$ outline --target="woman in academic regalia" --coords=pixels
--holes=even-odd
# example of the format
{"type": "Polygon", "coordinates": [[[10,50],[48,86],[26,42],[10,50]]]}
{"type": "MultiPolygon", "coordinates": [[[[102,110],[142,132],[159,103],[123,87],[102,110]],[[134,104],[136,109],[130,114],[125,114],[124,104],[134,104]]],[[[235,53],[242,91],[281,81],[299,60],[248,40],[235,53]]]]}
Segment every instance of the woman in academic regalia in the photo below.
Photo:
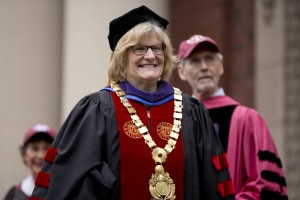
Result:
{"type": "Polygon", "coordinates": [[[23,179],[17,184],[12,187],[5,196],[4,200],[27,200],[31,195],[34,188],[34,181],[36,177],[41,169],[44,162],[44,157],[47,151],[54,139],[56,132],[52,128],[47,125],[43,124],[37,124],[33,126],[25,133],[21,148],[20,149],[22,158],[24,163],[31,173],[27,177],[23,179]]]}
{"type": "Polygon", "coordinates": [[[171,199],[202,200],[234,199],[234,191],[228,170],[227,160],[207,112],[201,102],[181,92],[178,88],[174,88],[168,81],[177,60],[173,53],[173,48],[166,32],[168,21],[155,13],[144,5],[130,11],[110,22],[108,39],[112,52],[110,66],[108,73],[110,84],[106,88],[86,96],[77,103],[62,126],[52,148],[48,152],[47,162],[38,176],[32,199],[37,200],[79,200],[86,199],[91,200],[102,199],[117,200],[171,199]]]}

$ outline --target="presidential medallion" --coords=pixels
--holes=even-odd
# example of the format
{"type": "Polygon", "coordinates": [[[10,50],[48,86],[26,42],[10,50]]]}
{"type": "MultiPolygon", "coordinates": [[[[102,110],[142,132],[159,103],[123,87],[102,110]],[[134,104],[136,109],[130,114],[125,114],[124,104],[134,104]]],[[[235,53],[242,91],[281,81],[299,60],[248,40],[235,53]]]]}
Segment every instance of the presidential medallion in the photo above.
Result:
{"type": "Polygon", "coordinates": [[[149,182],[149,188],[151,196],[151,200],[174,200],[176,199],[175,190],[175,185],[173,181],[170,177],[168,173],[166,172],[165,171],[162,165],[157,165],[155,168],[155,172],[152,176],[149,182]]]}

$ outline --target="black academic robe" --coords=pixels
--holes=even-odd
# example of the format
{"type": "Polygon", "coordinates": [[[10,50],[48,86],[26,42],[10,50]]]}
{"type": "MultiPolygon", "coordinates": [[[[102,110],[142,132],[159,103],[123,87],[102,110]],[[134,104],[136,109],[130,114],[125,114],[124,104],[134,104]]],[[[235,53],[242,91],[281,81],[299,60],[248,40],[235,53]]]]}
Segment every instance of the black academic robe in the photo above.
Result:
{"type": "MultiPolygon", "coordinates": [[[[32,196],[36,199],[61,200],[81,200],[85,199],[92,200],[100,199],[115,200],[121,200],[120,169],[119,134],[116,115],[110,91],[105,90],[88,95],[80,100],[74,108],[60,129],[58,135],[53,143],[53,148],[58,149],[53,163],[47,161],[42,168],[42,172],[49,175],[50,179],[49,185],[40,186],[36,186],[32,196]]],[[[183,140],[184,162],[184,200],[203,200],[234,199],[234,195],[226,195],[227,186],[221,185],[226,182],[230,182],[230,176],[227,168],[216,169],[212,161],[213,156],[223,155],[222,146],[215,132],[207,111],[204,107],[201,102],[187,95],[183,94],[183,106],[182,135],[179,139],[183,140]],[[220,197],[220,189],[222,194],[225,190],[226,197],[220,197]]],[[[133,199],[140,199],[138,198],[133,195],[133,199]]]]}
{"type": "Polygon", "coordinates": [[[27,200],[29,197],[21,190],[19,185],[15,186],[13,186],[8,192],[5,197],[4,200],[27,200]]]}

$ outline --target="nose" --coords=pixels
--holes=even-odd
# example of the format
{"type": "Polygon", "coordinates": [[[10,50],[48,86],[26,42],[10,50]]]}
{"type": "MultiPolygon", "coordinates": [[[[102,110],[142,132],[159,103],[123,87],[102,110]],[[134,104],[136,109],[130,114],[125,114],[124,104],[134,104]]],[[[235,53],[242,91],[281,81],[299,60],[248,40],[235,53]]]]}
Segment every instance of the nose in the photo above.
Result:
{"type": "Polygon", "coordinates": [[[146,53],[145,53],[144,57],[148,59],[154,59],[155,57],[155,55],[152,49],[150,48],[148,48],[146,53]]]}
{"type": "Polygon", "coordinates": [[[40,149],[37,153],[37,155],[38,157],[43,159],[46,153],[46,151],[42,149],[40,149]]]}
{"type": "Polygon", "coordinates": [[[207,64],[203,59],[200,64],[201,65],[199,65],[201,70],[207,70],[208,69],[208,65],[207,64]]]}

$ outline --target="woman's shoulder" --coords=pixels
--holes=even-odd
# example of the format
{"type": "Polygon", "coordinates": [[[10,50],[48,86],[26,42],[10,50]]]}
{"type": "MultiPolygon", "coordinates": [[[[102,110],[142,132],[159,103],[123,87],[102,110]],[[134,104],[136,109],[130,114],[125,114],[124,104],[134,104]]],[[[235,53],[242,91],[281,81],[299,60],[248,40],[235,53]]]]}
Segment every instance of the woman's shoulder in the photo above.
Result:
{"type": "Polygon", "coordinates": [[[111,98],[110,91],[104,90],[99,90],[99,91],[91,93],[88,94],[80,99],[71,110],[68,115],[64,123],[68,123],[71,121],[78,121],[82,120],[88,115],[92,116],[101,115],[105,114],[108,109],[106,108],[111,108],[112,106],[112,102],[111,98]]]}
{"type": "Polygon", "coordinates": [[[89,101],[99,101],[103,100],[103,97],[107,98],[110,94],[110,90],[108,90],[104,88],[105,89],[102,89],[98,91],[90,93],[81,98],[80,101],[88,100],[89,101]]]}
{"type": "Polygon", "coordinates": [[[27,200],[28,196],[24,195],[26,194],[22,192],[19,185],[14,185],[16,186],[12,186],[8,191],[4,199],[5,200],[27,200]]]}
{"type": "Polygon", "coordinates": [[[110,91],[108,90],[103,89],[92,93],[90,93],[86,95],[79,100],[75,106],[75,108],[77,107],[81,107],[85,105],[93,104],[97,104],[101,103],[109,105],[110,101],[111,103],[111,98],[110,91]]]}

